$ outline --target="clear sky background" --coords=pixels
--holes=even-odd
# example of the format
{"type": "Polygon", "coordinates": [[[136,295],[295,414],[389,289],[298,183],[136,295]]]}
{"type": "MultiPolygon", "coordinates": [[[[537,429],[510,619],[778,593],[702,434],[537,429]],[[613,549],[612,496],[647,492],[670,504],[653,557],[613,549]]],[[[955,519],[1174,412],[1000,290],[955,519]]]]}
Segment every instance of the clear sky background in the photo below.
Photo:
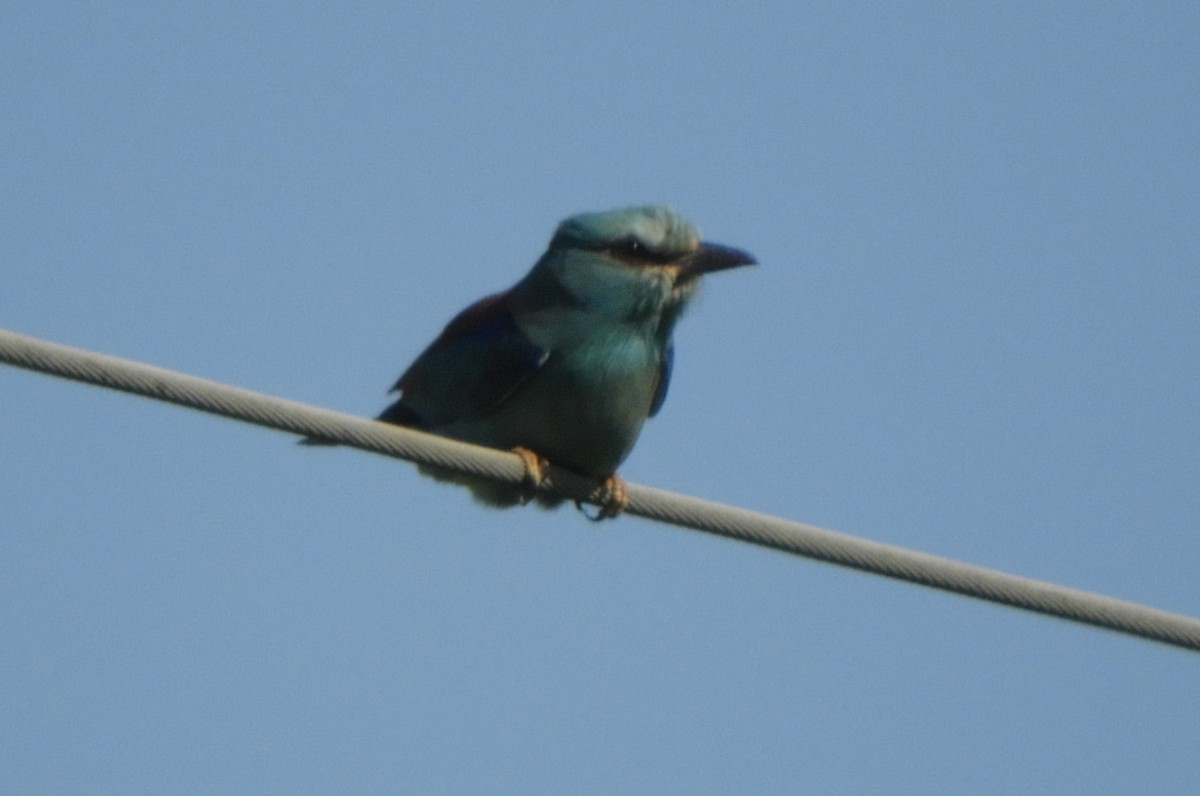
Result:
{"type": "MultiPolygon", "coordinates": [[[[714,240],[752,250],[762,265],[713,276],[679,328],[672,394],[622,470],[627,478],[1021,574],[1200,616],[1200,12],[1195,3],[639,3],[5,4],[0,19],[0,326],[360,415],[378,413],[393,380],[460,307],[521,277],[564,215],[652,201],[675,206],[714,240]]],[[[11,793],[1193,793],[1200,778],[1200,656],[631,518],[596,526],[569,509],[489,511],[400,462],[348,450],[305,450],[282,434],[18,370],[0,367],[0,778],[11,793]]]]}

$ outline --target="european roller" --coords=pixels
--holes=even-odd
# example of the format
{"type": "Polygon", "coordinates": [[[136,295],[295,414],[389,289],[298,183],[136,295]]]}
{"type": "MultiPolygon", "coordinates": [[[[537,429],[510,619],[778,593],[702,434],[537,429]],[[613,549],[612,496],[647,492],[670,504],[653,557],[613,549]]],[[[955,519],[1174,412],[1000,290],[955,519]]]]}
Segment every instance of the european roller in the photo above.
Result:
{"type": "MultiPolygon", "coordinates": [[[[602,482],[604,499],[597,518],[617,517],[628,504],[627,490],[616,470],[632,449],[646,420],[663,406],[672,370],[674,327],[705,274],[756,263],[745,251],[702,241],[694,225],[665,206],[643,206],[571,216],[559,224],[546,251],[522,279],[506,291],[483,298],[458,314],[393,385],[399,396],[377,419],[485,446],[518,452],[526,466],[527,483],[520,489],[423,466],[427,475],[467,484],[480,501],[501,506],[525,502],[541,482],[546,461],[602,482]]],[[[552,506],[559,501],[539,496],[539,502],[552,506]]]]}

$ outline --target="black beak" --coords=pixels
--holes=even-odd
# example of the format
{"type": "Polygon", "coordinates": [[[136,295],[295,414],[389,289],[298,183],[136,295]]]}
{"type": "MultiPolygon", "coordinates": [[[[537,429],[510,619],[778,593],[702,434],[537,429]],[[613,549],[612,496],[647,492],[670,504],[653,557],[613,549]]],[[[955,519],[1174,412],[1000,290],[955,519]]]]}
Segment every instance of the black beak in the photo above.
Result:
{"type": "Polygon", "coordinates": [[[680,277],[697,277],[704,274],[746,265],[752,265],[757,263],[754,257],[748,253],[738,249],[711,243],[703,243],[698,250],[684,257],[677,261],[680,277]]]}

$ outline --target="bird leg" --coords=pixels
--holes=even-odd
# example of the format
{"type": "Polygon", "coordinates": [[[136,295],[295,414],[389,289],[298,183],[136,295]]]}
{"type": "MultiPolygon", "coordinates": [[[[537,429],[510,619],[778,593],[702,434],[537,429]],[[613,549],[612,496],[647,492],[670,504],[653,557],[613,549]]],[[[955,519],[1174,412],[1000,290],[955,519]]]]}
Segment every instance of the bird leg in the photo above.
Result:
{"type": "MultiPolygon", "coordinates": [[[[519,446],[511,449],[521,460],[524,467],[524,482],[535,491],[541,488],[546,479],[545,472],[545,467],[549,464],[548,460],[542,457],[532,450],[519,446]]],[[[526,502],[526,499],[522,499],[522,503],[526,502]]]]}
{"type": "Polygon", "coordinates": [[[597,501],[600,506],[597,516],[589,518],[595,521],[615,518],[625,511],[629,503],[629,497],[627,484],[619,474],[613,473],[603,481],[597,501]]]}
{"type": "MultiPolygon", "coordinates": [[[[628,485],[619,474],[614,473],[602,481],[595,501],[600,505],[596,516],[588,516],[580,502],[576,500],[576,506],[593,521],[615,518],[625,511],[629,503],[628,485]]],[[[521,460],[525,470],[524,479],[524,486],[535,492],[540,490],[546,480],[545,468],[549,465],[549,461],[530,449],[519,446],[511,449],[521,460]]],[[[521,503],[527,502],[532,495],[522,495],[521,503]]]]}

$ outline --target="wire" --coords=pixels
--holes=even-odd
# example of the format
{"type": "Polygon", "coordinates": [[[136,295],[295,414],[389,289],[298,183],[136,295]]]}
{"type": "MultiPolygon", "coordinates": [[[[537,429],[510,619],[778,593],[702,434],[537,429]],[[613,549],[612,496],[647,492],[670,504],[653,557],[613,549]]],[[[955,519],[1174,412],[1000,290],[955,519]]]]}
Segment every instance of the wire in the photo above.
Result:
{"type": "MultiPolygon", "coordinates": [[[[631,484],[628,513],[855,569],[1136,636],[1200,652],[1200,619],[855,537],[727,505],[631,484]]],[[[254,424],[424,464],[431,464],[511,484],[521,483],[526,471],[516,454],[494,450],[275,397],[128,360],[60,345],[0,329],[0,361],[11,365],[160,400],[254,424]]],[[[543,489],[564,497],[595,503],[602,493],[593,480],[550,466],[543,489]]]]}

